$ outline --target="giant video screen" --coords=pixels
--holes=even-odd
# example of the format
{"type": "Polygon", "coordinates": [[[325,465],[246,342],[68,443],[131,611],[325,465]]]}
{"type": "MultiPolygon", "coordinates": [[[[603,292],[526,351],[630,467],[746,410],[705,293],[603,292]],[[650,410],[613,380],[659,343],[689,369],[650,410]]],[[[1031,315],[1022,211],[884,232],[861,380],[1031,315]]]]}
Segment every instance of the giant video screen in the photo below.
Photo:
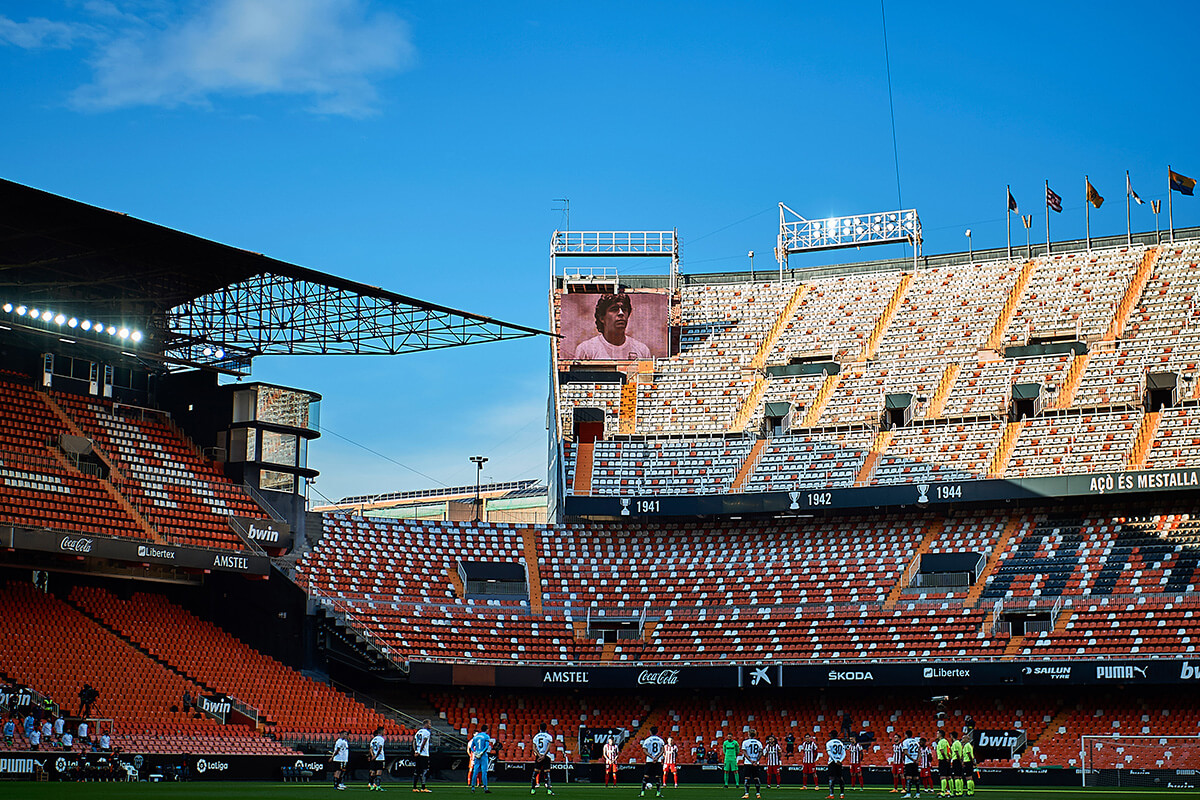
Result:
{"type": "Polygon", "coordinates": [[[668,353],[668,298],[666,294],[653,292],[622,292],[617,294],[565,293],[560,296],[560,324],[559,361],[625,361],[666,357],[668,353]]]}

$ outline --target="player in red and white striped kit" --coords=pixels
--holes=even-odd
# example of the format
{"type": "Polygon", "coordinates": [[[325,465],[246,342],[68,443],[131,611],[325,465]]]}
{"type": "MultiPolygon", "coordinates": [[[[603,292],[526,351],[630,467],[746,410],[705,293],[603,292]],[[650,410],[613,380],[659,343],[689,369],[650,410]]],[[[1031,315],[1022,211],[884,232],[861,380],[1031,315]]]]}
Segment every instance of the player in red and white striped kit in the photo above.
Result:
{"type": "Polygon", "coordinates": [[[889,792],[896,793],[901,792],[904,779],[903,773],[904,761],[904,754],[899,734],[893,734],[893,741],[892,754],[889,762],[891,766],[894,788],[889,792]]]}
{"type": "Polygon", "coordinates": [[[672,738],[668,737],[663,753],[663,784],[666,785],[668,775],[672,775],[674,782],[674,787],[678,789],[678,775],[676,766],[678,749],[678,745],[674,743],[672,738]]]}
{"type": "Polygon", "coordinates": [[[861,744],[852,738],[847,745],[847,764],[849,769],[850,783],[851,788],[854,788],[856,781],[859,788],[864,788],[862,768],[863,750],[861,744]]]}
{"type": "Polygon", "coordinates": [[[820,789],[816,768],[816,764],[820,751],[812,734],[808,734],[800,747],[800,752],[802,764],[802,789],[807,788],[808,776],[812,776],[814,789],[820,789]]]}
{"type": "Polygon", "coordinates": [[[919,774],[922,787],[933,790],[932,766],[934,758],[933,750],[925,737],[920,737],[920,743],[921,747],[919,765],[919,774]]]}
{"type": "Polygon", "coordinates": [[[782,748],[774,735],[767,737],[763,755],[763,763],[766,768],[766,783],[769,788],[774,783],[775,788],[779,788],[781,783],[782,748]]]}
{"type": "Polygon", "coordinates": [[[617,784],[617,761],[620,749],[612,736],[609,736],[603,748],[603,756],[605,763],[605,785],[608,786],[611,778],[611,785],[615,788],[617,784]]]}

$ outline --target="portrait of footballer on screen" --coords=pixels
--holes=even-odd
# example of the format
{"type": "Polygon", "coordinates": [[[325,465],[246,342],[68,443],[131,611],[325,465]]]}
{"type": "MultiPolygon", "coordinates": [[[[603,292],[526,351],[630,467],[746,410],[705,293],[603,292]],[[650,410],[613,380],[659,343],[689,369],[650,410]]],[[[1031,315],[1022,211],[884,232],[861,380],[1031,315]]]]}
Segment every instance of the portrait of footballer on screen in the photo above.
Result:
{"type": "Polygon", "coordinates": [[[623,292],[595,294],[588,293],[563,294],[560,306],[560,360],[590,360],[621,361],[648,359],[667,355],[667,297],[659,292],[623,292]]]}

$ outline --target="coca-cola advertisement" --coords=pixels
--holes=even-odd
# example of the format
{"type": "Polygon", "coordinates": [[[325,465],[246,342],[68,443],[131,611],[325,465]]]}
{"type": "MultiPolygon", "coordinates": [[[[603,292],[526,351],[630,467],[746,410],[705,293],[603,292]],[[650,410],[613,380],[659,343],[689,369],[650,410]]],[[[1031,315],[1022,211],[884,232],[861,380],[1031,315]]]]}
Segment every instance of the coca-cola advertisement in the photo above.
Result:
{"type": "Polygon", "coordinates": [[[81,534],[12,527],[0,530],[0,545],[19,551],[32,551],[86,559],[108,560],[130,563],[159,565],[196,570],[215,570],[260,575],[269,571],[269,557],[248,550],[236,551],[211,549],[95,534],[81,534]]]}

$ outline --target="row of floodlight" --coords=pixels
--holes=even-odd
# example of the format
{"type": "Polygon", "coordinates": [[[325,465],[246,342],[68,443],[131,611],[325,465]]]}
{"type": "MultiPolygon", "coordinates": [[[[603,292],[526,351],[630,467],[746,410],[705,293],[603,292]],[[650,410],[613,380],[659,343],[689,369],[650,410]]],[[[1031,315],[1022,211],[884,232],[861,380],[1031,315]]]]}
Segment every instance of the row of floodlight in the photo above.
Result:
{"type": "Polygon", "coordinates": [[[144,337],[141,331],[113,325],[87,319],[82,320],[46,309],[41,309],[20,304],[16,305],[10,302],[5,302],[1,308],[6,313],[14,313],[19,317],[46,323],[52,322],[60,326],[65,325],[69,328],[74,329],[78,328],[86,332],[104,333],[122,340],[137,343],[141,342],[144,337]]]}

